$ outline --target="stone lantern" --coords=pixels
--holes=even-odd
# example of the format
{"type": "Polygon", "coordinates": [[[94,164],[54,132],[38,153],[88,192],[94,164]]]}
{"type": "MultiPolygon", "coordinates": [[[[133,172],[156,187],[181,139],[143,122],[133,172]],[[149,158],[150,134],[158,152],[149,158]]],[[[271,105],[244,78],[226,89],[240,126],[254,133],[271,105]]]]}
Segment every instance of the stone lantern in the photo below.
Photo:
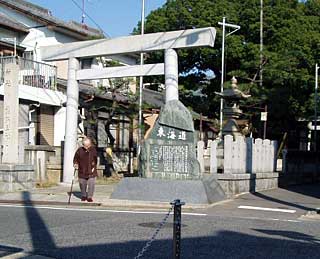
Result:
{"type": "Polygon", "coordinates": [[[222,93],[220,92],[214,92],[218,95],[221,96],[224,100],[225,105],[223,111],[224,118],[226,122],[222,130],[222,134],[223,136],[227,135],[231,135],[235,137],[238,136],[242,136],[242,132],[241,134],[237,121],[237,120],[243,113],[241,109],[240,111],[239,104],[240,100],[248,99],[252,95],[248,95],[242,92],[238,87],[237,83],[237,79],[234,77],[232,77],[231,82],[231,88],[225,89],[222,93]]]}

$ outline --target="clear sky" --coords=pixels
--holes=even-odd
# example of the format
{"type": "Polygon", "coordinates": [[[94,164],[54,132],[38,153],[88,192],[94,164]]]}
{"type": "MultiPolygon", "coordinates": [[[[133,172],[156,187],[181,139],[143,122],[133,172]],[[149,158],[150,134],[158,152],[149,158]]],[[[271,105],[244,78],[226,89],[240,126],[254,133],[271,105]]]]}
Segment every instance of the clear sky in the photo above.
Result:
{"type": "MultiPolygon", "coordinates": [[[[141,15],[141,6],[142,0],[85,0],[85,9],[89,16],[93,18],[109,36],[114,37],[126,35],[130,34],[140,19],[141,15]]],[[[73,1],[77,2],[79,6],[82,6],[82,0],[28,0],[28,1],[51,10],[53,15],[64,20],[74,20],[80,22],[82,13],[80,9],[73,3],[73,1]]],[[[159,8],[167,1],[165,0],[145,0],[146,6],[146,15],[152,10],[159,8]]],[[[88,17],[84,20],[88,25],[96,27],[88,17]]]]}

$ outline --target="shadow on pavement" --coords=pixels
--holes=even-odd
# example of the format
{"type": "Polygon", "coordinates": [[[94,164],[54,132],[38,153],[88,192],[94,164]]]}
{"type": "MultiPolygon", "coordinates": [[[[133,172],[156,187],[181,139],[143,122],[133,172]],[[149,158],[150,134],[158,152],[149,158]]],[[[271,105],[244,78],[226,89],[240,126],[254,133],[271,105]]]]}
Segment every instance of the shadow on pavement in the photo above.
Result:
{"type": "Polygon", "coordinates": [[[291,192],[302,194],[302,195],[311,197],[315,198],[320,199],[320,183],[315,184],[299,185],[297,185],[284,188],[281,188],[287,190],[291,192]]]}
{"type": "Polygon", "coordinates": [[[23,249],[12,247],[0,245],[0,258],[11,255],[17,253],[24,251],[23,250],[23,249]]]}
{"type": "Polygon", "coordinates": [[[279,203],[279,204],[291,207],[298,209],[309,211],[314,210],[314,208],[309,207],[302,205],[301,205],[297,203],[290,202],[269,196],[262,193],[253,193],[253,195],[262,199],[277,203],[279,203]]]}
{"type": "MultiPolygon", "coordinates": [[[[80,200],[82,197],[81,192],[77,191],[73,191],[71,195],[72,195],[80,200]]],[[[67,192],[67,195],[70,195],[70,192],[67,192]]]]}
{"type": "Polygon", "coordinates": [[[46,224],[38,212],[36,208],[33,208],[32,202],[30,197],[30,193],[26,191],[24,191],[23,193],[22,191],[23,199],[23,200],[26,206],[25,209],[25,215],[28,223],[29,229],[31,236],[33,248],[33,253],[43,252],[47,250],[52,250],[56,249],[56,246],[53,238],[46,224]]]}
{"type": "MultiPolygon", "coordinates": [[[[182,233],[182,259],[198,259],[215,258],[232,259],[236,258],[251,259],[257,258],[262,259],[276,259],[280,258],[311,259],[319,258],[320,250],[319,241],[311,235],[290,231],[277,231],[261,229],[252,229],[253,233],[249,234],[232,231],[218,231],[207,236],[191,237],[183,237],[183,230],[182,233]]],[[[25,213],[28,222],[33,248],[33,253],[54,258],[79,259],[93,259],[98,258],[119,259],[134,258],[145,244],[146,240],[142,240],[101,244],[70,246],[64,244],[59,248],[55,243],[54,238],[50,232],[48,226],[39,213],[36,208],[32,207],[29,193],[24,191],[23,195],[26,202],[25,213]]],[[[172,239],[163,239],[161,240],[155,240],[143,258],[161,259],[168,258],[172,258],[172,239]]],[[[94,242],[95,235],[87,237],[90,242],[94,242]]],[[[77,236],[77,231],[75,231],[74,239],[76,244],[77,236]]],[[[107,228],[104,235],[108,236],[108,230],[107,228]]],[[[139,237],[139,233],[137,233],[137,238],[139,237]]]]}
{"type": "MultiPolygon", "coordinates": [[[[312,184],[308,185],[295,186],[284,188],[280,188],[291,192],[292,192],[301,194],[307,197],[317,198],[320,199],[320,184],[312,184]]],[[[265,193],[253,192],[253,195],[262,199],[281,204],[282,205],[289,206],[298,209],[309,211],[315,210],[315,208],[314,207],[310,207],[289,201],[284,200],[266,195],[265,193]]]]}
{"type": "MultiPolygon", "coordinates": [[[[237,258],[242,259],[255,259],[253,258],[266,259],[290,258],[301,259],[318,259],[320,252],[320,245],[315,243],[313,237],[304,234],[305,239],[301,241],[302,233],[291,232],[290,235],[291,240],[286,240],[266,237],[262,237],[230,231],[221,231],[214,235],[206,237],[182,238],[182,251],[181,258],[186,259],[209,259],[214,258],[233,259],[237,258]]],[[[105,244],[85,246],[66,247],[49,251],[45,255],[57,258],[84,259],[91,258],[89,259],[102,258],[119,259],[134,258],[145,243],[145,241],[129,241],[129,242],[105,244]]],[[[154,241],[149,249],[142,258],[159,259],[172,258],[172,240],[167,239],[165,240],[158,240],[154,241]]]]}
{"type": "Polygon", "coordinates": [[[288,238],[295,240],[314,243],[320,244],[320,240],[315,238],[312,236],[302,233],[297,233],[299,232],[281,230],[259,229],[254,229],[255,231],[266,234],[272,236],[278,236],[288,238]]]}

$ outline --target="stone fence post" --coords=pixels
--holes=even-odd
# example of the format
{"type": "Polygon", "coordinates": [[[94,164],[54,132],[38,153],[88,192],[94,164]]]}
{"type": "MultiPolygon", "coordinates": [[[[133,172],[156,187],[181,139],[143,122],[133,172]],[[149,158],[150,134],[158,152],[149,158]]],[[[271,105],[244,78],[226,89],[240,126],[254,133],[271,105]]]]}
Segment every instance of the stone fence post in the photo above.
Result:
{"type": "Polygon", "coordinates": [[[271,172],[272,168],[272,166],[269,166],[273,164],[273,161],[271,151],[271,141],[268,139],[264,139],[262,144],[263,148],[262,157],[262,172],[271,172]]]}
{"type": "Polygon", "coordinates": [[[202,141],[198,141],[197,146],[197,158],[199,162],[200,166],[201,173],[203,173],[205,171],[204,164],[204,141],[200,140],[202,141]]]}
{"type": "Polygon", "coordinates": [[[239,155],[238,156],[239,161],[238,162],[239,164],[238,173],[246,173],[246,159],[247,153],[246,142],[245,138],[246,137],[240,136],[236,138],[236,143],[237,141],[239,155]]]}
{"type": "Polygon", "coordinates": [[[261,173],[263,170],[262,171],[263,154],[263,140],[259,138],[255,140],[255,154],[254,158],[255,162],[254,163],[255,167],[254,169],[254,173],[261,173]]]}
{"type": "Polygon", "coordinates": [[[210,173],[217,173],[218,167],[217,152],[218,140],[213,140],[215,141],[210,142],[210,173]]]}
{"type": "Polygon", "coordinates": [[[229,135],[226,135],[224,138],[224,173],[228,174],[232,173],[232,163],[233,157],[232,159],[233,153],[233,136],[229,135]]]}

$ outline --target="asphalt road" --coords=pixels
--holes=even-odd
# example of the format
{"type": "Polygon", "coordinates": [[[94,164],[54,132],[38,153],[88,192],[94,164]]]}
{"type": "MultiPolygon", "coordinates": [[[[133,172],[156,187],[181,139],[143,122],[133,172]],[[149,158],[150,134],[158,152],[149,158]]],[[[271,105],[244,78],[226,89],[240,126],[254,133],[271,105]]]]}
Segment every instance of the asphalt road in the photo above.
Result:
{"type": "MultiPolygon", "coordinates": [[[[320,226],[319,221],[307,221],[299,218],[310,207],[317,206],[318,200],[316,195],[310,196],[290,191],[291,196],[281,191],[266,192],[263,196],[245,195],[233,201],[202,211],[198,211],[182,217],[182,258],[242,258],[247,259],[260,258],[320,258],[320,226]]],[[[35,207],[20,207],[16,205],[0,205],[0,250],[3,256],[10,249],[22,249],[27,252],[58,258],[134,258],[155,230],[155,226],[160,222],[164,215],[156,211],[150,212],[145,211],[133,212],[100,210],[82,208],[76,209],[35,207]]],[[[168,223],[161,231],[143,258],[172,258],[172,226],[168,223]]],[[[172,216],[167,220],[172,223],[172,216]]]]}

